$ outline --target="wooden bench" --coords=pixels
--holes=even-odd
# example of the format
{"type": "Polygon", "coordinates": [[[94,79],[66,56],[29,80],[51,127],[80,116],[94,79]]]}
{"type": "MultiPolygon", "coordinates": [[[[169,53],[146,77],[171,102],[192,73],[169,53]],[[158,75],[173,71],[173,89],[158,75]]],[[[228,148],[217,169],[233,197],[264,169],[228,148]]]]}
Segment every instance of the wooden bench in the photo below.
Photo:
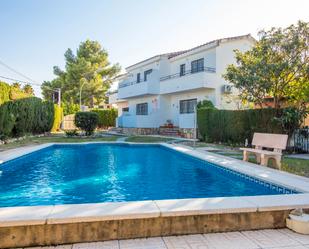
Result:
{"type": "Polygon", "coordinates": [[[264,166],[267,166],[268,162],[270,158],[274,159],[277,169],[281,169],[281,164],[282,150],[286,149],[287,142],[288,138],[288,135],[282,134],[255,133],[254,134],[252,144],[255,148],[240,148],[240,150],[243,150],[243,159],[244,161],[248,161],[249,156],[250,152],[256,156],[257,163],[259,163],[264,166]],[[264,148],[273,149],[272,151],[262,149],[264,148]]]}

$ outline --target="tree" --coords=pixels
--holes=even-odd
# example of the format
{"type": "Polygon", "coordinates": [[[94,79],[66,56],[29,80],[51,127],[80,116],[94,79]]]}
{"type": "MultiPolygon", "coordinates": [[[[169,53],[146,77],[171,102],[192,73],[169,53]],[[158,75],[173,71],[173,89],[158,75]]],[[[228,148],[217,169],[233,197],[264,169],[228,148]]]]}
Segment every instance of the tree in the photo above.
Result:
{"type": "Polygon", "coordinates": [[[81,43],[75,55],[70,48],[64,53],[65,61],[65,71],[56,66],[53,69],[54,73],[57,77],[51,81],[45,81],[42,85],[42,92],[45,99],[51,99],[51,89],[61,88],[62,92],[62,101],[75,104],[79,104],[80,92],[81,96],[82,104],[89,105],[98,104],[105,100],[105,93],[109,88],[114,78],[120,72],[120,66],[117,64],[111,65],[108,59],[108,54],[97,41],[85,40],[87,41],[81,43]]]}
{"type": "Polygon", "coordinates": [[[23,90],[26,94],[34,96],[34,90],[30,84],[26,84],[25,86],[24,84],[23,90]]]}
{"type": "Polygon", "coordinates": [[[16,82],[12,84],[12,87],[17,88],[15,89],[21,90],[21,84],[17,82],[16,82]]]}
{"type": "Polygon", "coordinates": [[[239,91],[241,99],[247,101],[256,103],[262,106],[265,97],[272,97],[274,102],[274,108],[281,108],[283,102],[287,102],[291,105],[302,109],[309,100],[309,23],[299,21],[296,25],[292,25],[284,29],[280,28],[273,28],[268,31],[259,31],[260,40],[256,42],[252,49],[243,53],[237,50],[235,52],[237,65],[229,65],[226,73],[222,76],[227,80],[232,82],[239,91]]]}

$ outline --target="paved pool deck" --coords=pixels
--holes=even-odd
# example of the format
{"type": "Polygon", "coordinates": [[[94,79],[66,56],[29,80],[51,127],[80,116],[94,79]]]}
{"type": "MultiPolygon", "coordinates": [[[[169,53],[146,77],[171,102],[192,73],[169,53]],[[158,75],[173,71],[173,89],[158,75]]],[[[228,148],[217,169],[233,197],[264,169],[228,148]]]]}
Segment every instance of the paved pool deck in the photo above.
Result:
{"type": "Polygon", "coordinates": [[[303,235],[295,233],[287,229],[280,229],[276,230],[270,229],[265,230],[221,233],[203,234],[178,236],[160,237],[141,239],[117,240],[101,242],[85,243],[80,243],[50,247],[30,247],[33,249],[110,249],[280,249],[309,249],[309,235],[303,235]]]}

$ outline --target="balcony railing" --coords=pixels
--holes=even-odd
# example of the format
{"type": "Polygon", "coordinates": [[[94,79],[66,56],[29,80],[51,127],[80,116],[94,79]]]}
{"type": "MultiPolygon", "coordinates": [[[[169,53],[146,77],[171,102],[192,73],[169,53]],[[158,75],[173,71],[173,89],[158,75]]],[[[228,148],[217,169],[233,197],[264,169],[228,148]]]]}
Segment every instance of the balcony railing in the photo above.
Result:
{"type": "Polygon", "coordinates": [[[211,67],[201,67],[203,68],[198,68],[195,70],[189,70],[166,76],[160,78],[160,81],[163,81],[171,79],[185,76],[189,74],[193,74],[201,72],[206,72],[215,73],[216,71],[216,69],[211,67]]]}
{"type": "Polygon", "coordinates": [[[119,88],[123,88],[129,86],[137,84],[144,82],[145,81],[141,80],[139,81],[125,82],[119,84],[119,88]]]}

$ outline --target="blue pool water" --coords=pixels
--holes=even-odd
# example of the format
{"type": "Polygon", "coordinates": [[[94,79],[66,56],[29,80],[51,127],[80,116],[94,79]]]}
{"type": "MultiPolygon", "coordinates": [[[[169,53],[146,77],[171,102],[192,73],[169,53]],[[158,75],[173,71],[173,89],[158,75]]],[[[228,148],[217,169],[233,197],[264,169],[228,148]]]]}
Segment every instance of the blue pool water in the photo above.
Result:
{"type": "Polygon", "coordinates": [[[290,190],[266,183],[207,162],[194,158],[159,145],[90,144],[78,145],[55,145],[5,163],[0,166],[0,206],[18,206],[85,203],[145,200],[170,199],[208,197],[265,195],[290,193],[290,190]]]}

